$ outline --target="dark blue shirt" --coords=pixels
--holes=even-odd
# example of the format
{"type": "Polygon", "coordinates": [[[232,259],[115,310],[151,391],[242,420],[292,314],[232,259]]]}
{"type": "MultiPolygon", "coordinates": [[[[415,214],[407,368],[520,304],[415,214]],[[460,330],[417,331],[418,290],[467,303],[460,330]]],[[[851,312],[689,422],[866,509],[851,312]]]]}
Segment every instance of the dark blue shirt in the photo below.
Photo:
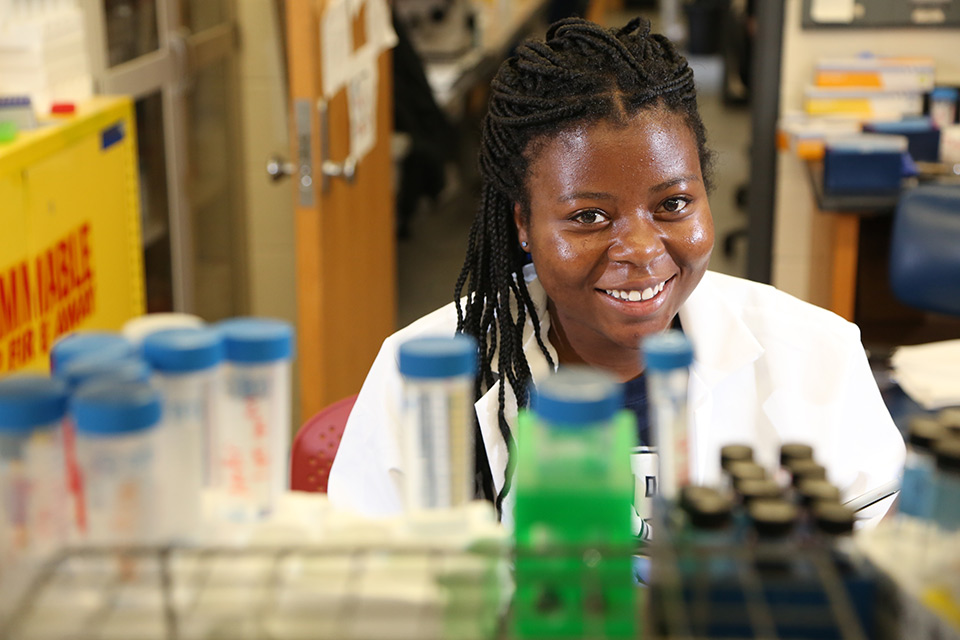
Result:
{"type": "Polygon", "coordinates": [[[650,446],[649,422],[646,378],[643,373],[635,379],[628,381],[624,384],[625,400],[625,408],[632,410],[636,415],[638,444],[650,446]]]}
{"type": "MultiPolygon", "coordinates": [[[[652,446],[649,429],[649,415],[647,390],[645,373],[624,384],[625,400],[625,408],[632,410],[636,414],[637,426],[637,437],[639,445],[652,446]]],[[[679,314],[674,317],[671,328],[682,331],[679,314]]]]}

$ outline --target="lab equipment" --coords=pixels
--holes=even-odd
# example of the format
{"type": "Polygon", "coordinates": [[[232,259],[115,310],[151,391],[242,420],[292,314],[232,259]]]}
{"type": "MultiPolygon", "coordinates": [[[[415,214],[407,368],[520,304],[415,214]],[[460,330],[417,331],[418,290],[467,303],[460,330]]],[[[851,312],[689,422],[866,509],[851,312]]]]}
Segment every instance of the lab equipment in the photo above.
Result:
{"type": "Polygon", "coordinates": [[[151,370],[146,361],[136,356],[119,356],[118,350],[111,354],[108,349],[106,353],[91,353],[78,356],[68,362],[60,368],[57,377],[66,382],[71,390],[79,389],[83,385],[92,381],[108,379],[119,382],[150,382],[151,370]]]}
{"type": "Polygon", "coordinates": [[[121,330],[122,335],[134,345],[140,346],[146,337],[154,332],[171,329],[192,328],[201,328],[206,323],[199,317],[191,314],[181,313],[151,313],[131,319],[124,324],[121,330]]]}
{"type": "Polygon", "coordinates": [[[899,513],[923,519],[932,518],[934,505],[933,476],[936,468],[933,450],[934,443],[946,435],[946,429],[934,419],[917,415],[909,421],[906,453],[899,507],[899,513]]]}
{"type": "Polygon", "coordinates": [[[937,87],[930,92],[929,99],[929,110],[931,119],[941,130],[955,123],[957,118],[958,89],[950,87],[937,87]]]}
{"type": "Polygon", "coordinates": [[[163,420],[158,434],[161,467],[164,471],[167,503],[163,506],[165,534],[174,540],[190,539],[198,534],[201,521],[201,490],[210,485],[209,472],[218,404],[222,397],[222,379],[220,366],[224,358],[223,335],[214,329],[182,328],[157,331],[147,334],[142,344],[144,356],[154,368],[153,384],[161,393],[163,400],[163,420]]]}
{"type": "Polygon", "coordinates": [[[933,482],[934,503],[933,508],[933,519],[942,531],[951,534],[960,530],[960,438],[954,437],[949,437],[940,440],[934,445],[933,449],[936,460],[936,471],[933,482]]]}
{"type": "Polygon", "coordinates": [[[38,557],[53,550],[67,539],[69,527],[62,426],[67,409],[68,391],[61,381],[34,375],[21,375],[0,380],[0,506],[0,574],[18,558],[38,557]]]}
{"type": "Polygon", "coordinates": [[[864,133],[856,135],[831,138],[827,139],[825,146],[823,177],[824,191],[832,193],[857,192],[898,192],[901,186],[902,166],[902,155],[908,150],[908,141],[905,136],[874,133],[864,133]]]}
{"type": "Polygon", "coordinates": [[[596,638],[633,637],[636,626],[631,551],[635,545],[630,518],[633,486],[629,455],[636,441],[636,415],[623,408],[623,386],[607,374],[582,367],[562,368],[531,391],[531,408],[518,415],[515,524],[517,589],[514,599],[514,632],[517,637],[587,637],[596,638]]]}
{"type": "Polygon", "coordinates": [[[669,330],[663,333],[652,335],[645,339],[642,346],[648,382],[650,415],[654,444],[658,451],[660,467],[659,478],[659,494],[666,500],[676,500],[680,487],[689,483],[690,473],[687,403],[689,368],[693,361],[692,344],[680,330],[669,330]]]}
{"type": "Polygon", "coordinates": [[[249,522],[259,520],[268,515],[289,482],[289,448],[291,424],[290,401],[290,362],[293,346],[293,331],[288,322],[259,318],[236,318],[219,323],[216,328],[223,334],[225,354],[223,369],[225,392],[215,431],[212,483],[222,497],[219,515],[233,522],[249,522]]]}
{"type": "Polygon", "coordinates": [[[407,341],[399,347],[398,356],[400,373],[403,377],[403,405],[401,433],[404,456],[404,500],[407,510],[448,508],[464,504],[472,498],[474,489],[473,458],[473,439],[475,416],[473,403],[477,361],[477,343],[472,337],[460,334],[452,337],[428,337],[407,341]]]}
{"type": "Polygon", "coordinates": [[[163,487],[165,480],[158,465],[156,430],[161,418],[161,398],[159,392],[148,385],[140,383],[120,383],[106,381],[90,383],[78,391],[70,400],[70,409],[77,429],[77,453],[82,479],[87,528],[85,537],[87,542],[123,544],[146,543],[156,540],[160,520],[159,505],[163,504],[163,487]]]}
{"type": "Polygon", "coordinates": [[[121,335],[112,332],[96,331],[76,331],[61,338],[54,343],[50,352],[50,363],[53,374],[58,375],[62,367],[72,360],[82,355],[95,354],[103,358],[113,357],[120,358],[137,355],[135,346],[121,335]]]}

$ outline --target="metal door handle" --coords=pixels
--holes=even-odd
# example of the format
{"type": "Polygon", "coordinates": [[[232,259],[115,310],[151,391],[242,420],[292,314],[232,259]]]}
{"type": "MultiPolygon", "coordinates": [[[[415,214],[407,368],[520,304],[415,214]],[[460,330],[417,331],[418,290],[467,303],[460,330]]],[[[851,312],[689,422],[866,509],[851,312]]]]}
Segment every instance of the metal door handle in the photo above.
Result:
{"type": "Polygon", "coordinates": [[[329,135],[328,106],[325,100],[321,99],[317,101],[320,130],[320,162],[322,179],[321,180],[321,191],[326,192],[329,188],[330,179],[336,177],[342,178],[351,184],[356,174],[357,160],[351,154],[341,163],[329,160],[329,135]]]}
{"type": "Polygon", "coordinates": [[[329,177],[342,177],[348,182],[352,182],[355,175],[357,162],[353,156],[348,156],[343,163],[337,163],[330,161],[324,161],[321,167],[324,176],[324,180],[329,177]]]}
{"type": "Polygon", "coordinates": [[[296,169],[295,165],[278,155],[274,155],[269,158],[266,167],[267,174],[273,182],[277,182],[294,174],[296,169]]]}

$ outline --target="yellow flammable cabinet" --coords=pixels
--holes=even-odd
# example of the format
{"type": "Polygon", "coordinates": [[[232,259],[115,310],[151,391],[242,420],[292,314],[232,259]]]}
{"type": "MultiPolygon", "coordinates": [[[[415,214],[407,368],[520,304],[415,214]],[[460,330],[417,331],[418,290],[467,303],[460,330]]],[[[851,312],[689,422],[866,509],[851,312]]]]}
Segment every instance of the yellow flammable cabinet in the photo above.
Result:
{"type": "Polygon", "coordinates": [[[77,329],[117,330],[128,319],[144,312],[143,256],[141,247],[136,136],[132,104],[128,98],[100,97],[79,104],[75,114],[50,120],[36,129],[21,132],[14,141],[0,145],[0,376],[19,370],[47,371],[50,346],[59,337],[77,329]]]}

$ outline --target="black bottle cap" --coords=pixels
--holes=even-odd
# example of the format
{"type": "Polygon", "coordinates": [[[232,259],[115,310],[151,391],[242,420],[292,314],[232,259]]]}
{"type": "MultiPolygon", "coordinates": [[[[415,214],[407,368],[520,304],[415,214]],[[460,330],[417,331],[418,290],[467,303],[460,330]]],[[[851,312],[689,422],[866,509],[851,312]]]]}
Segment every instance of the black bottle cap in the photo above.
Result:
{"type": "Polygon", "coordinates": [[[737,461],[753,461],[753,450],[751,446],[740,444],[730,444],[722,447],[720,452],[721,458],[721,468],[727,470],[730,464],[737,461]]]}
{"type": "Polygon", "coordinates": [[[950,432],[960,434],[960,407],[949,407],[939,411],[937,417],[940,423],[950,432]]]}
{"type": "Polygon", "coordinates": [[[756,500],[749,506],[749,514],[752,520],[754,528],[761,537],[783,537],[790,533],[797,519],[798,511],[794,505],[782,499],[765,499],[763,500],[756,500]]]}
{"type": "Polygon", "coordinates": [[[715,496],[721,495],[717,489],[710,487],[698,485],[688,485],[681,488],[680,495],[680,505],[685,511],[689,512],[694,505],[700,501],[706,499],[710,499],[715,496]]]}
{"type": "Polygon", "coordinates": [[[780,449],[780,462],[782,466],[786,466],[792,461],[802,459],[812,459],[813,455],[813,450],[810,445],[799,443],[784,443],[780,449]]]}
{"type": "Polygon", "coordinates": [[[851,534],[854,529],[855,515],[851,509],[837,502],[827,501],[816,502],[813,508],[813,514],[815,525],[820,531],[833,535],[840,535],[851,534]]]}
{"type": "Polygon", "coordinates": [[[935,442],[948,434],[946,428],[938,419],[928,416],[913,416],[909,421],[907,439],[910,444],[919,448],[929,450],[933,448],[935,442]]]}
{"type": "Polygon", "coordinates": [[[732,507],[730,500],[715,491],[713,494],[703,494],[692,504],[689,512],[690,522],[693,527],[700,529],[718,529],[727,525],[730,519],[732,507]]]}
{"type": "Polygon", "coordinates": [[[796,486],[805,479],[826,479],[826,470],[823,466],[811,459],[800,459],[792,461],[787,465],[792,477],[792,484],[796,486]]]}
{"type": "Polygon", "coordinates": [[[799,483],[797,489],[801,497],[801,502],[805,505],[810,505],[817,502],[838,502],[840,498],[840,493],[838,488],[825,479],[805,479],[799,483]]]}
{"type": "Polygon", "coordinates": [[[779,498],[781,495],[781,490],[775,481],[768,479],[752,479],[740,481],[736,491],[742,496],[744,503],[748,506],[755,500],[779,498]]]}
{"type": "Polygon", "coordinates": [[[730,464],[728,470],[733,482],[735,489],[743,480],[758,479],[762,479],[766,477],[766,472],[764,468],[755,462],[751,461],[737,461],[730,464]]]}
{"type": "Polygon", "coordinates": [[[960,472],[960,437],[951,436],[939,440],[934,444],[933,450],[936,457],[937,469],[952,472],[960,472]]]}

